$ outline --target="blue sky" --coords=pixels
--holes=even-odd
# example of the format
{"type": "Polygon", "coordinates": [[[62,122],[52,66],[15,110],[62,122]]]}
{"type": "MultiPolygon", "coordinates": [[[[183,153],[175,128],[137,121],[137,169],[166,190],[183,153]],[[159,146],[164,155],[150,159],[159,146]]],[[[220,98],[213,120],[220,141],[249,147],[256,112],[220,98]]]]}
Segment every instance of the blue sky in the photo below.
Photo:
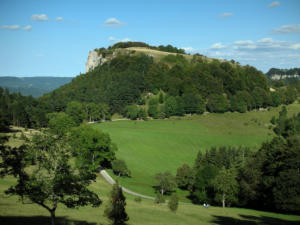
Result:
{"type": "Polygon", "coordinates": [[[177,47],[184,48],[191,53],[198,53],[217,58],[232,59],[239,62],[243,65],[247,64],[252,65],[265,72],[272,67],[283,68],[300,67],[300,0],[275,1],[271,0],[212,0],[208,1],[194,0],[150,0],[146,1],[136,0],[107,1],[53,0],[38,0],[34,1],[26,0],[0,0],[0,76],[74,76],[85,72],[85,64],[89,51],[96,48],[107,47],[119,41],[141,41],[153,45],[164,45],[171,44],[177,47]]]}

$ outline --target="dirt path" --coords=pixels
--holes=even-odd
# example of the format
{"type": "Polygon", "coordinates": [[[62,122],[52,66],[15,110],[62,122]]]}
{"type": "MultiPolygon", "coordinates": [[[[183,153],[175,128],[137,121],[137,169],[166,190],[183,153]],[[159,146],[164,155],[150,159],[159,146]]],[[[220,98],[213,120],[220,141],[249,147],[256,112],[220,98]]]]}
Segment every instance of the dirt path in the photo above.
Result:
{"type": "MultiPolygon", "coordinates": [[[[122,190],[127,193],[129,194],[143,198],[150,199],[150,200],[154,200],[156,198],[149,196],[143,195],[129,190],[123,187],[122,186],[122,190]]],[[[115,182],[111,176],[104,170],[101,170],[100,172],[101,174],[105,179],[107,181],[111,184],[113,184],[111,185],[115,184],[115,182]]]]}

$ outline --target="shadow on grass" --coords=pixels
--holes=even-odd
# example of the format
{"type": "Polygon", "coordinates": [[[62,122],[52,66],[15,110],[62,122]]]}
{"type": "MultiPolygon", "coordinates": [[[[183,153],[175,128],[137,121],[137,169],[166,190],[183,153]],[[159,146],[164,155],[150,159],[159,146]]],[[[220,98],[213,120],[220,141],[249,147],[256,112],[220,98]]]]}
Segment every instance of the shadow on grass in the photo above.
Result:
{"type": "Polygon", "coordinates": [[[221,216],[214,216],[213,223],[221,225],[298,225],[300,224],[300,220],[295,221],[291,221],[282,219],[269,217],[263,216],[259,217],[253,216],[243,215],[239,215],[241,218],[242,219],[229,217],[221,216]]]}
{"type": "MultiPolygon", "coordinates": [[[[33,216],[29,217],[21,216],[0,216],[0,224],[3,225],[51,225],[51,221],[50,217],[44,216],[33,216]]],[[[95,223],[90,223],[86,221],[74,220],[68,219],[65,217],[57,217],[55,221],[55,224],[58,225],[98,225],[95,223]]]]}

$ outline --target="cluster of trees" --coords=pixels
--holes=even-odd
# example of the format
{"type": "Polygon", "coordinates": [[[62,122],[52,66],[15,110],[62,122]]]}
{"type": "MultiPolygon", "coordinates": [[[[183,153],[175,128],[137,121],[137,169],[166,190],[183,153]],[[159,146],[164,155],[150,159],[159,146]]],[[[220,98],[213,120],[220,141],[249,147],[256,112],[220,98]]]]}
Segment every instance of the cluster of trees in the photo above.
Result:
{"type": "MultiPolygon", "coordinates": [[[[119,48],[139,47],[149,48],[150,49],[157,50],[161,51],[174,53],[185,54],[185,50],[184,49],[180,49],[175,47],[171,45],[170,44],[165,46],[163,45],[157,46],[159,47],[149,45],[149,44],[142,42],[132,42],[128,41],[130,42],[119,42],[109,47],[108,48],[107,50],[113,50],[119,48]]],[[[104,48],[99,49],[101,50],[105,50],[104,48]]]]}
{"type": "Polygon", "coordinates": [[[274,74],[281,75],[300,75],[300,68],[284,69],[272,68],[266,73],[267,76],[276,75],[274,74]]]}
{"type": "Polygon", "coordinates": [[[65,106],[61,107],[58,106],[59,102],[55,105],[51,104],[53,101],[45,101],[42,99],[36,99],[31,96],[23,96],[20,94],[10,93],[8,89],[4,89],[0,88],[0,133],[9,130],[9,125],[19,126],[27,128],[39,128],[48,126],[54,129],[54,126],[58,126],[62,125],[67,129],[74,126],[77,126],[84,121],[93,122],[91,121],[110,120],[111,116],[109,107],[105,104],[97,104],[93,102],[83,103],[76,101],[70,101],[65,106]],[[61,121],[56,124],[57,120],[61,121]]]}
{"type": "Polygon", "coordinates": [[[192,168],[185,164],[177,169],[176,182],[178,187],[190,191],[190,197],[194,203],[209,203],[211,204],[233,205],[241,207],[247,207],[264,210],[299,213],[300,205],[300,192],[299,188],[300,182],[299,164],[300,160],[300,113],[290,118],[287,117],[287,112],[284,107],[275,123],[274,131],[278,135],[270,141],[264,143],[256,153],[247,148],[234,148],[228,147],[212,148],[203,154],[199,152],[194,164],[192,168]]]}

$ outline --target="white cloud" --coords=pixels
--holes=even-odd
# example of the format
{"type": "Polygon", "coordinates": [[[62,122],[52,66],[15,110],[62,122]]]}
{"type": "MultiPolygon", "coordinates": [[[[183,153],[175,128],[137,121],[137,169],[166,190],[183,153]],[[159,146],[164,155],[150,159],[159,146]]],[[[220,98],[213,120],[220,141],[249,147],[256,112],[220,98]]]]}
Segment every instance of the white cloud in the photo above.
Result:
{"type": "Polygon", "coordinates": [[[221,48],[217,49],[212,46],[209,48],[201,51],[201,53],[210,57],[225,59],[229,60],[233,59],[243,64],[250,64],[256,67],[265,71],[272,67],[278,67],[281,62],[283,62],[284,67],[289,68],[298,66],[300,62],[300,42],[294,42],[277,40],[267,37],[262,39],[254,41],[252,40],[240,40],[226,44],[226,49],[221,48]]]}
{"type": "Polygon", "coordinates": [[[192,52],[197,51],[192,47],[185,47],[181,48],[186,51],[184,52],[192,52]]]}
{"type": "Polygon", "coordinates": [[[215,43],[209,48],[214,49],[223,49],[227,47],[220,42],[216,42],[218,43],[215,43]]]}
{"type": "Polygon", "coordinates": [[[223,13],[219,15],[219,17],[224,18],[232,17],[233,15],[233,13],[223,13]]]}
{"type": "Polygon", "coordinates": [[[284,25],[278,28],[273,29],[271,32],[271,34],[280,34],[295,33],[300,33],[300,24],[296,24],[292,25],[284,25]]]}
{"type": "Polygon", "coordinates": [[[0,26],[1,29],[14,30],[19,30],[20,28],[20,26],[18,25],[2,25],[4,26],[0,26]]]}
{"type": "Polygon", "coordinates": [[[269,6],[268,4],[268,8],[274,8],[280,5],[280,2],[279,1],[276,1],[272,2],[269,6]]]}
{"type": "Polygon", "coordinates": [[[58,17],[57,16],[56,21],[63,21],[65,19],[62,17],[58,17]]]}
{"type": "Polygon", "coordinates": [[[113,42],[125,42],[132,41],[128,38],[119,39],[114,37],[110,37],[109,36],[108,41],[113,42]]]}
{"type": "Polygon", "coordinates": [[[120,42],[127,42],[132,41],[128,38],[124,38],[120,40],[118,41],[120,42]]]}
{"type": "Polygon", "coordinates": [[[47,21],[48,19],[47,15],[43,14],[37,15],[39,14],[35,14],[31,16],[31,20],[34,21],[47,21]]]}
{"type": "Polygon", "coordinates": [[[30,25],[28,25],[24,27],[23,30],[27,31],[31,31],[32,30],[32,26],[30,25]]]}
{"type": "Polygon", "coordinates": [[[118,20],[119,19],[113,18],[109,18],[105,21],[104,26],[105,27],[120,27],[125,25],[125,23],[118,20]]]}
{"type": "Polygon", "coordinates": [[[108,41],[113,42],[115,42],[117,39],[114,37],[109,37],[108,41]]]}

